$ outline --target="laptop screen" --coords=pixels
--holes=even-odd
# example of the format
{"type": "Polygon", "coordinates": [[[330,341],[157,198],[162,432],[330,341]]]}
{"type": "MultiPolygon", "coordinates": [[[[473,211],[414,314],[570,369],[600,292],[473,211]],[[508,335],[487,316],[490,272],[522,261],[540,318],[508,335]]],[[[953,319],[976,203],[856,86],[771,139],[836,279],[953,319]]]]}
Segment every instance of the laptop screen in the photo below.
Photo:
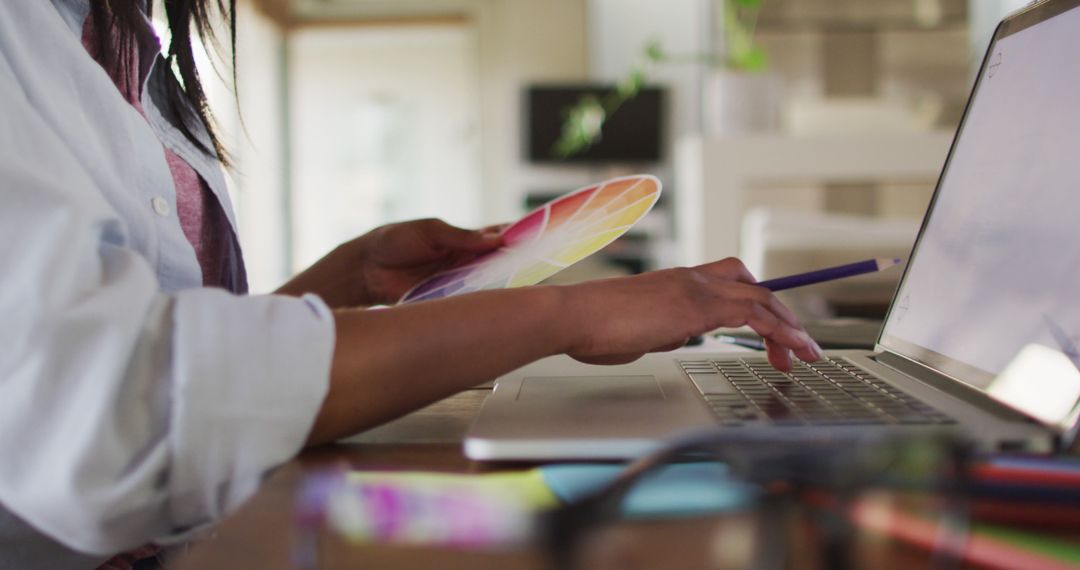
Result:
{"type": "Polygon", "coordinates": [[[894,299],[878,344],[885,348],[921,362],[983,391],[1025,348],[1036,344],[1067,355],[1080,367],[1076,344],[1080,344],[1080,39],[1080,1],[1053,1],[1005,21],[989,50],[963,122],[905,274],[894,299]]]}

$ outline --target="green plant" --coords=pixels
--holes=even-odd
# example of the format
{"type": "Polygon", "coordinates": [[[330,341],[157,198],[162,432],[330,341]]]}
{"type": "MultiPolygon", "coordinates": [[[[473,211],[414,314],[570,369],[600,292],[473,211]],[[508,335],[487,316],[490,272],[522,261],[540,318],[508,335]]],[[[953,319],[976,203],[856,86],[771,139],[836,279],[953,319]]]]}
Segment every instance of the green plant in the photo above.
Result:
{"type": "Polygon", "coordinates": [[[565,159],[587,150],[601,139],[603,125],[623,104],[637,96],[647,79],[648,70],[654,65],[683,63],[702,64],[749,73],[758,73],[766,70],[768,66],[767,52],[754,41],[758,18],[764,0],[718,0],[721,5],[724,28],[725,48],[722,53],[669,54],[663,48],[660,42],[655,40],[647,42],[643,50],[642,59],[623,80],[619,81],[613,91],[605,96],[586,95],[564,110],[564,120],[559,138],[554,144],[552,151],[557,157],[565,159]]]}
{"type": "Polygon", "coordinates": [[[723,5],[723,13],[726,49],[724,54],[727,67],[735,70],[754,73],[766,70],[768,66],[768,58],[764,49],[755,42],[755,36],[759,14],[763,4],[764,0],[724,0],[723,5]]]}
{"type": "Polygon", "coordinates": [[[590,94],[582,96],[574,105],[567,107],[564,111],[564,120],[559,139],[554,143],[553,152],[557,157],[564,159],[585,151],[601,139],[603,123],[625,103],[637,95],[645,81],[645,72],[636,68],[632,73],[617,84],[615,90],[603,97],[590,94]]]}

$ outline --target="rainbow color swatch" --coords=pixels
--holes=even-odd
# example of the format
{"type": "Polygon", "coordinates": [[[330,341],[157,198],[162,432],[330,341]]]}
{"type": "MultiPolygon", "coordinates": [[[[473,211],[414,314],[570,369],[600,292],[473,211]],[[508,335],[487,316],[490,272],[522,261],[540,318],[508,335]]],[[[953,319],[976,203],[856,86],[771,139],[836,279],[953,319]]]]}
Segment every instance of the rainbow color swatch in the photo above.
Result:
{"type": "Polygon", "coordinates": [[[558,198],[531,212],[504,230],[504,246],[465,265],[435,275],[415,287],[403,296],[401,303],[436,299],[482,290],[534,285],[605,247],[623,234],[649,212],[659,198],[662,185],[655,176],[637,175],[613,179],[580,189],[558,198]]]}

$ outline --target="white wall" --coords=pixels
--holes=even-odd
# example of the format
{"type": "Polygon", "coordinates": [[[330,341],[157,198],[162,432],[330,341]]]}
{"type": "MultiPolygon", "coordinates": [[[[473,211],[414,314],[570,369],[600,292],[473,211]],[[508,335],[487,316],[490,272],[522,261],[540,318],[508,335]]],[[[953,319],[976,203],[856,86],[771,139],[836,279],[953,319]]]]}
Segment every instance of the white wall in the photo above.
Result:
{"type": "Polygon", "coordinates": [[[483,223],[478,139],[479,89],[477,42],[473,25],[462,21],[433,24],[415,24],[300,29],[291,35],[289,48],[294,259],[293,270],[301,270],[341,243],[386,223],[437,216],[457,226],[476,227],[483,223]]]}
{"type": "MultiPolygon", "coordinates": [[[[215,64],[210,63],[210,57],[197,48],[196,53],[209,101],[214,113],[221,138],[233,161],[233,168],[227,173],[237,218],[239,239],[243,248],[249,281],[253,292],[267,292],[279,286],[290,272],[287,266],[287,227],[285,213],[283,146],[282,104],[283,100],[280,62],[283,33],[276,24],[254,6],[252,0],[238,0],[237,5],[237,81],[239,88],[234,98],[230,67],[228,54],[214,54],[215,64]]],[[[222,28],[217,34],[223,46],[228,46],[226,31],[222,28]]]]}
{"type": "MultiPolygon", "coordinates": [[[[701,54],[711,51],[711,13],[710,0],[588,0],[589,61],[591,78],[603,81],[619,81],[641,63],[645,45],[651,41],[659,41],[665,51],[671,54],[701,54]]],[[[703,66],[693,64],[664,64],[649,68],[649,77],[652,82],[669,86],[672,91],[672,125],[677,136],[700,131],[703,66]]]]}
{"type": "Polygon", "coordinates": [[[523,159],[523,109],[524,89],[531,83],[584,81],[587,77],[586,20],[585,0],[487,0],[476,4],[471,12],[479,29],[481,45],[481,81],[484,182],[484,215],[489,222],[508,221],[521,214],[524,194],[532,189],[561,188],[571,189],[589,182],[589,172],[580,168],[535,167],[523,159]]]}
{"type": "MultiPolygon", "coordinates": [[[[581,168],[534,167],[522,159],[522,105],[524,88],[532,82],[577,82],[588,78],[588,51],[586,43],[586,0],[397,0],[393,2],[313,3],[303,9],[320,10],[320,14],[349,18],[421,18],[431,16],[465,16],[474,27],[478,44],[479,144],[481,150],[480,223],[491,223],[510,220],[521,214],[525,191],[538,188],[572,188],[589,182],[596,174],[581,168]]],[[[233,188],[244,251],[254,292],[271,291],[291,273],[287,261],[286,183],[289,165],[285,163],[281,63],[284,32],[252,6],[252,0],[238,1],[238,37],[239,103],[247,133],[242,131],[229,88],[213,81],[214,71],[204,71],[210,98],[237,164],[233,188]]]]}
{"type": "Polygon", "coordinates": [[[284,147],[282,78],[280,65],[282,33],[267,17],[250,6],[249,2],[243,1],[238,5],[237,34],[244,40],[238,44],[237,65],[239,90],[237,94],[245,128],[238,131],[232,142],[237,161],[234,175],[234,197],[237,207],[240,240],[244,249],[250,284],[254,292],[272,291],[289,276],[286,251],[288,225],[286,218],[285,175],[287,171],[282,160],[284,147]]]}
{"type": "Polygon", "coordinates": [[[520,214],[524,193],[533,188],[572,188],[590,181],[591,172],[580,168],[536,168],[522,159],[522,104],[524,87],[535,82],[578,82],[588,79],[586,0],[414,0],[335,2],[308,0],[299,2],[302,13],[312,16],[385,20],[465,16],[475,28],[479,42],[483,218],[487,222],[507,221],[520,214]]]}

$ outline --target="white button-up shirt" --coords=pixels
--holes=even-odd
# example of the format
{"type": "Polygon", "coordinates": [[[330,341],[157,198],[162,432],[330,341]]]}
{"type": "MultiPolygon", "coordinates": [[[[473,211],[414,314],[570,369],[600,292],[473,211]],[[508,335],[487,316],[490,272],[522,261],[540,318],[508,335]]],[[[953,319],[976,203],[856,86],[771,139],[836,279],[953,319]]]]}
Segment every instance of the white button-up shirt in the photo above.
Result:
{"type": "Polygon", "coordinates": [[[110,78],[86,52],[79,38],[88,0],[6,0],[0,3],[0,272],[0,568],[90,568],[109,555],[153,540],[167,541],[218,518],[250,496],[266,472],[299,451],[327,390],[334,336],[333,321],[325,305],[315,297],[241,296],[201,287],[201,270],[177,220],[173,182],[162,148],[164,140],[199,171],[233,220],[220,172],[199,161],[151,99],[144,97],[145,118],[123,99],[110,78]]]}

